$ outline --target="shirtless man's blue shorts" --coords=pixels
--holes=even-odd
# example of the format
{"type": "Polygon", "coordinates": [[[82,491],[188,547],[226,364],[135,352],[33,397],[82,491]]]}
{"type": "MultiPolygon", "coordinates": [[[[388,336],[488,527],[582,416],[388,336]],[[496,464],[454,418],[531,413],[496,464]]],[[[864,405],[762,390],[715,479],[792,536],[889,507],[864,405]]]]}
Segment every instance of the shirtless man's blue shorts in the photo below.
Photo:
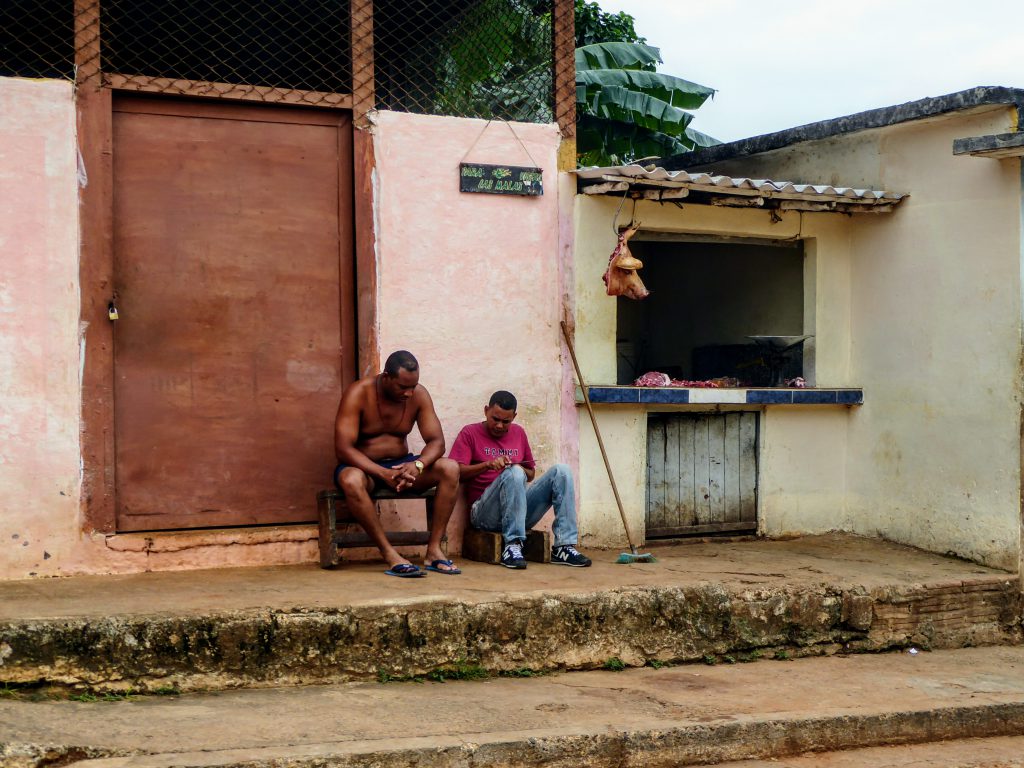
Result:
{"type": "MultiPolygon", "coordinates": [[[[403,457],[391,459],[375,460],[375,463],[384,468],[393,468],[398,465],[410,463],[420,458],[419,456],[410,453],[403,457]]],[[[339,475],[342,470],[352,466],[344,463],[339,463],[334,472],[334,482],[339,491],[343,490],[340,485],[339,480],[339,475]]],[[[375,480],[375,486],[378,481],[375,480]]]]}

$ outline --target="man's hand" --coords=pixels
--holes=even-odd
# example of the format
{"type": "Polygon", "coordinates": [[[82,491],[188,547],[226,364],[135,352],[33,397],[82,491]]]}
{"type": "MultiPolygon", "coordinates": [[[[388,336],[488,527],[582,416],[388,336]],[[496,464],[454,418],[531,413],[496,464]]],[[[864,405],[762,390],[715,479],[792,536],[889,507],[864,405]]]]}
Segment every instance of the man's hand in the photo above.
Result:
{"type": "Polygon", "coordinates": [[[397,492],[401,492],[411,487],[418,478],[419,473],[415,465],[411,463],[396,465],[392,468],[383,470],[382,479],[387,485],[397,492]]]}
{"type": "Polygon", "coordinates": [[[511,461],[505,456],[500,456],[486,463],[488,469],[500,472],[511,465],[511,461]]]}
{"type": "Polygon", "coordinates": [[[395,491],[401,491],[400,485],[402,480],[402,474],[399,468],[381,468],[379,475],[379,479],[390,488],[395,491]]]}

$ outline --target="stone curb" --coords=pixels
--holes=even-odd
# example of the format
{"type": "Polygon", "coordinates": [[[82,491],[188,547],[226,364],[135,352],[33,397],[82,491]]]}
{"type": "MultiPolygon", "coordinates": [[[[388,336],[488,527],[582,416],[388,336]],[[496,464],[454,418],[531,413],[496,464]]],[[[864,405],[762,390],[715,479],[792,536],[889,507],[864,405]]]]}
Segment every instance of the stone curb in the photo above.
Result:
{"type": "Polygon", "coordinates": [[[350,768],[376,768],[380,766],[432,766],[438,768],[537,767],[549,768],[634,766],[645,768],[712,764],[728,760],[786,757],[812,751],[823,752],[882,745],[899,745],[967,738],[1018,735],[1024,731],[1024,702],[870,715],[791,719],[763,719],[666,729],[589,733],[569,733],[552,730],[492,735],[475,743],[470,735],[403,739],[377,743],[313,744],[285,747],[129,756],[88,759],[75,764],[81,768],[318,768],[329,765],[350,768]]]}
{"type": "Polygon", "coordinates": [[[104,619],[23,620],[0,623],[0,682],[114,690],[153,690],[170,686],[182,691],[333,682],[422,675],[451,665],[468,664],[494,672],[594,669],[615,657],[634,667],[653,660],[681,662],[733,655],[824,655],[840,652],[875,652],[914,645],[934,649],[1021,643],[1021,598],[1013,579],[996,576],[968,581],[867,590],[823,584],[810,588],[729,589],[718,583],[685,587],[634,587],[592,592],[509,595],[489,602],[419,599],[333,609],[292,609],[220,612],[196,616],[114,616],[104,619]]]}

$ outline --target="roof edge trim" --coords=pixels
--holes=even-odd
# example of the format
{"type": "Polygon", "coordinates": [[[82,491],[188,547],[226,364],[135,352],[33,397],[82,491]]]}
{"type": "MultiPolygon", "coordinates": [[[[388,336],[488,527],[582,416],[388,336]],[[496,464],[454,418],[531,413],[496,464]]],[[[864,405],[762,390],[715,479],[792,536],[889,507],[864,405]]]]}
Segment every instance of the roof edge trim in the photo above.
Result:
{"type": "Polygon", "coordinates": [[[1003,104],[1016,107],[1018,130],[1024,127],[1024,89],[996,86],[981,86],[950,94],[867,111],[700,149],[664,159],[659,165],[668,170],[679,170],[708,165],[716,162],[768,152],[796,144],[887,126],[981,106],[1003,104]]]}

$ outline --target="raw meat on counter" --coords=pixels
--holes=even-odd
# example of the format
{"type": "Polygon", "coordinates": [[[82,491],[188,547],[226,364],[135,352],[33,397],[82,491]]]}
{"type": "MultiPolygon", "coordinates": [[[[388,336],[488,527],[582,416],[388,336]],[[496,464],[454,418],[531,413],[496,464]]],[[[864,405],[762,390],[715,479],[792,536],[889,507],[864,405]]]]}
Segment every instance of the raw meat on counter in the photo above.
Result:
{"type": "Polygon", "coordinates": [[[674,379],[662,372],[653,371],[644,374],[634,381],[634,386],[641,387],[670,387],[693,388],[734,388],[747,385],[736,378],[724,377],[705,380],[696,380],[674,379]]]}

